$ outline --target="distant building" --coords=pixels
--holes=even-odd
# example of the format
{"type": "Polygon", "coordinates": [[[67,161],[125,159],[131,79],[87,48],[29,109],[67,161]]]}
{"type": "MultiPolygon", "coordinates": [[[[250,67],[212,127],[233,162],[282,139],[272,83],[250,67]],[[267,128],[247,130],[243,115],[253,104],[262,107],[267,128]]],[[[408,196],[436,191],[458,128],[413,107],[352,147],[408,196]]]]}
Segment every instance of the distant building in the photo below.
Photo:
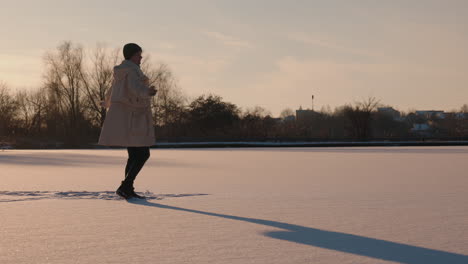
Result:
{"type": "Polygon", "coordinates": [[[272,119],[275,123],[279,123],[283,121],[282,118],[278,118],[280,117],[276,118],[271,118],[271,121],[272,119]]]}
{"type": "Polygon", "coordinates": [[[295,121],[296,117],[294,115],[291,115],[284,117],[283,121],[295,121]]]}
{"type": "Polygon", "coordinates": [[[391,116],[394,120],[400,120],[401,118],[401,113],[393,108],[391,107],[380,107],[378,108],[377,109],[378,113],[387,115],[391,116]]]}
{"type": "Polygon", "coordinates": [[[462,112],[458,112],[454,113],[455,118],[460,119],[467,119],[468,117],[468,113],[462,112]]]}
{"type": "Polygon", "coordinates": [[[431,136],[432,132],[432,128],[431,128],[430,124],[426,123],[414,123],[412,129],[411,127],[410,131],[418,135],[423,136],[431,136]]]}
{"type": "Polygon", "coordinates": [[[441,118],[458,119],[468,119],[468,113],[462,112],[444,112],[442,117],[441,118]]]}
{"type": "Polygon", "coordinates": [[[13,149],[13,147],[11,143],[7,142],[0,142],[0,149],[4,150],[5,149],[13,149]]]}
{"type": "Polygon", "coordinates": [[[430,130],[431,127],[430,126],[428,123],[415,123],[411,129],[411,131],[416,132],[421,131],[425,131],[430,130]]]}
{"type": "Polygon", "coordinates": [[[318,113],[313,110],[309,109],[302,109],[302,107],[301,107],[297,110],[296,111],[296,121],[299,122],[306,122],[311,121],[314,117],[318,115],[318,113]]]}
{"type": "Polygon", "coordinates": [[[441,118],[441,119],[445,118],[445,114],[444,111],[436,110],[425,110],[423,111],[415,111],[416,115],[418,115],[427,119],[430,119],[434,117],[441,118]]]}

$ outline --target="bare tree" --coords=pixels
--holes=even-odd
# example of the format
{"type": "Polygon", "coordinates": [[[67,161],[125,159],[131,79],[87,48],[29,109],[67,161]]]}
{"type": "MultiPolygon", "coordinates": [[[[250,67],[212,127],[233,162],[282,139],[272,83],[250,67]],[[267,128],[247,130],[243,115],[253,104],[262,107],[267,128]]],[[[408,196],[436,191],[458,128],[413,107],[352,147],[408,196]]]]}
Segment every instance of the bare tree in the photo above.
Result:
{"type": "Polygon", "coordinates": [[[154,112],[156,124],[160,126],[169,126],[173,129],[174,124],[182,122],[187,102],[187,98],[183,94],[177,82],[177,81],[168,65],[164,63],[159,63],[156,67],[151,63],[150,56],[147,56],[143,59],[141,67],[143,72],[147,75],[150,80],[150,85],[154,85],[158,91],[155,97],[153,97],[152,105],[154,106],[154,112]]]}
{"type": "Polygon", "coordinates": [[[273,123],[271,119],[271,112],[268,110],[260,106],[256,106],[247,108],[242,112],[241,117],[240,130],[241,136],[249,138],[254,137],[264,137],[268,136],[269,131],[272,127],[273,123]]]}
{"type": "Polygon", "coordinates": [[[29,131],[30,131],[32,115],[33,115],[30,105],[28,101],[29,93],[24,90],[20,90],[22,91],[17,91],[15,98],[18,104],[18,116],[21,121],[21,126],[24,132],[29,131]]]}
{"type": "Polygon", "coordinates": [[[18,112],[19,118],[22,122],[21,126],[25,134],[30,135],[39,135],[44,125],[46,109],[47,100],[45,90],[45,88],[41,88],[36,90],[30,91],[18,91],[16,94],[16,100],[18,103],[18,112]]]}
{"type": "Polygon", "coordinates": [[[460,109],[460,112],[463,113],[468,113],[468,104],[464,104],[460,109]]]}
{"type": "Polygon", "coordinates": [[[349,105],[345,106],[344,111],[345,116],[347,117],[351,124],[350,129],[352,136],[358,139],[365,139],[369,138],[370,134],[371,113],[376,110],[377,106],[379,105],[379,101],[374,97],[369,97],[359,102],[356,102],[354,106],[349,105]]]}
{"type": "Polygon", "coordinates": [[[18,105],[14,97],[10,93],[9,88],[6,83],[0,81],[0,136],[10,136],[14,135],[14,129],[16,125],[15,123],[18,110],[18,105]]]}
{"type": "Polygon", "coordinates": [[[320,110],[320,114],[321,113],[325,115],[330,116],[334,113],[333,112],[330,106],[328,105],[324,106],[322,106],[320,110]]]}
{"type": "Polygon", "coordinates": [[[82,67],[80,72],[83,83],[83,90],[86,98],[85,103],[85,110],[87,111],[87,115],[95,126],[102,126],[106,115],[106,110],[99,102],[103,101],[106,93],[112,85],[113,79],[113,69],[119,59],[119,49],[114,49],[112,50],[108,48],[103,44],[98,44],[91,54],[90,63],[91,64],[89,68],[82,67]]]}
{"type": "Polygon", "coordinates": [[[280,118],[284,119],[289,116],[294,116],[294,113],[292,109],[291,108],[287,108],[283,110],[282,110],[280,114],[280,118]]]}
{"type": "Polygon", "coordinates": [[[75,143],[79,134],[79,125],[83,119],[83,91],[84,85],[82,76],[83,68],[83,48],[79,45],[74,45],[69,41],[65,41],[57,47],[56,52],[47,52],[44,57],[46,72],[44,76],[45,80],[45,85],[50,91],[52,101],[48,103],[56,103],[58,107],[53,109],[60,111],[64,116],[66,138],[71,143],[75,143]]]}
{"type": "Polygon", "coordinates": [[[255,116],[261,118],[263,118],[267,116],[271,116],[271,112],[265,108],[260,106],[256,106],[252,107],[248,107],[243,113],[243,116],[255,116]]]}

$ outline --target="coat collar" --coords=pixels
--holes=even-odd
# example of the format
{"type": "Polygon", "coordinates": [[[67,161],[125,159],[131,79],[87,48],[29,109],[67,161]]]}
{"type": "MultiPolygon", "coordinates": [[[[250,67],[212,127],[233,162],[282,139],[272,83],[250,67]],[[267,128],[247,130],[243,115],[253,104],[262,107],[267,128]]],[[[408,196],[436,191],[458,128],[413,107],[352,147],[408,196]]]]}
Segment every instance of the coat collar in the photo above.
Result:
{"type": "Polygon", "coordinates": [[[130,60],[126,60],[126,59],[122,61],[122,64],[127,66],[135,68],[140,69],[140,66],[139,65],[135,63],[130,60]]]}
{"type": "Polygon", "coordinates": [[[138,75],[143,78],[148,79],[148,77],[143,72],[140,67],[141,66],[129,60],[123,60],[120,66],[122,68],[130,68],[135,69],[138,75]]]}

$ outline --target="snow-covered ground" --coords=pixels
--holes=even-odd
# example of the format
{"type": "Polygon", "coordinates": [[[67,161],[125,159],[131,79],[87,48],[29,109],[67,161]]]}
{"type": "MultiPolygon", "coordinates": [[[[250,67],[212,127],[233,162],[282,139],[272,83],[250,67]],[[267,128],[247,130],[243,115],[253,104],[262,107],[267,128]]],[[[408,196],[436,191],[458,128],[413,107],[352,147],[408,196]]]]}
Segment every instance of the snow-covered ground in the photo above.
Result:
{"type": "Polygon", "coordinates": [[[352,148],[248,148],[188,149],[152,149],[150,158],[136,179],[136,190],[150,197],[145,201],[128,201],[117,199],[114,191],[123,177],[127,153],[125,149],[97,150],[0,150],[0,263],[228,263],[246,264],[251,263],[374,263],[443,264],[468,263],[468,147],[356,147],[352,148]]]}

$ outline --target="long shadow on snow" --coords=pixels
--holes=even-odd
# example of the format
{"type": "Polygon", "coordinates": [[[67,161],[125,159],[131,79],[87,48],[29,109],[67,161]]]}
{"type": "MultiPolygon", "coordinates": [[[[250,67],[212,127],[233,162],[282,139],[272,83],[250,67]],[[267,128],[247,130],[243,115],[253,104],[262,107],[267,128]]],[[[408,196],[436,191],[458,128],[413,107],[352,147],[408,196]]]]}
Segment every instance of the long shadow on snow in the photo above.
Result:
{"type": "Polygon", "coordinates": [[[439,264],[443,263],[458,264],[464,264],[468,263],[468,256],[460,254],[410,245],[362,236],[344,233],[323,230],[281,222],[229,215],[215,213],[154,203],[143,200],[129,200],[130,203],[146,206],[159,208],[176,210],[206,215],[247,222],[284,229],[284,231],[276,231],[266,232],[263,234],[269,237],[312,246],[334,250],[389,261],[411,264],[439,264]]]}

